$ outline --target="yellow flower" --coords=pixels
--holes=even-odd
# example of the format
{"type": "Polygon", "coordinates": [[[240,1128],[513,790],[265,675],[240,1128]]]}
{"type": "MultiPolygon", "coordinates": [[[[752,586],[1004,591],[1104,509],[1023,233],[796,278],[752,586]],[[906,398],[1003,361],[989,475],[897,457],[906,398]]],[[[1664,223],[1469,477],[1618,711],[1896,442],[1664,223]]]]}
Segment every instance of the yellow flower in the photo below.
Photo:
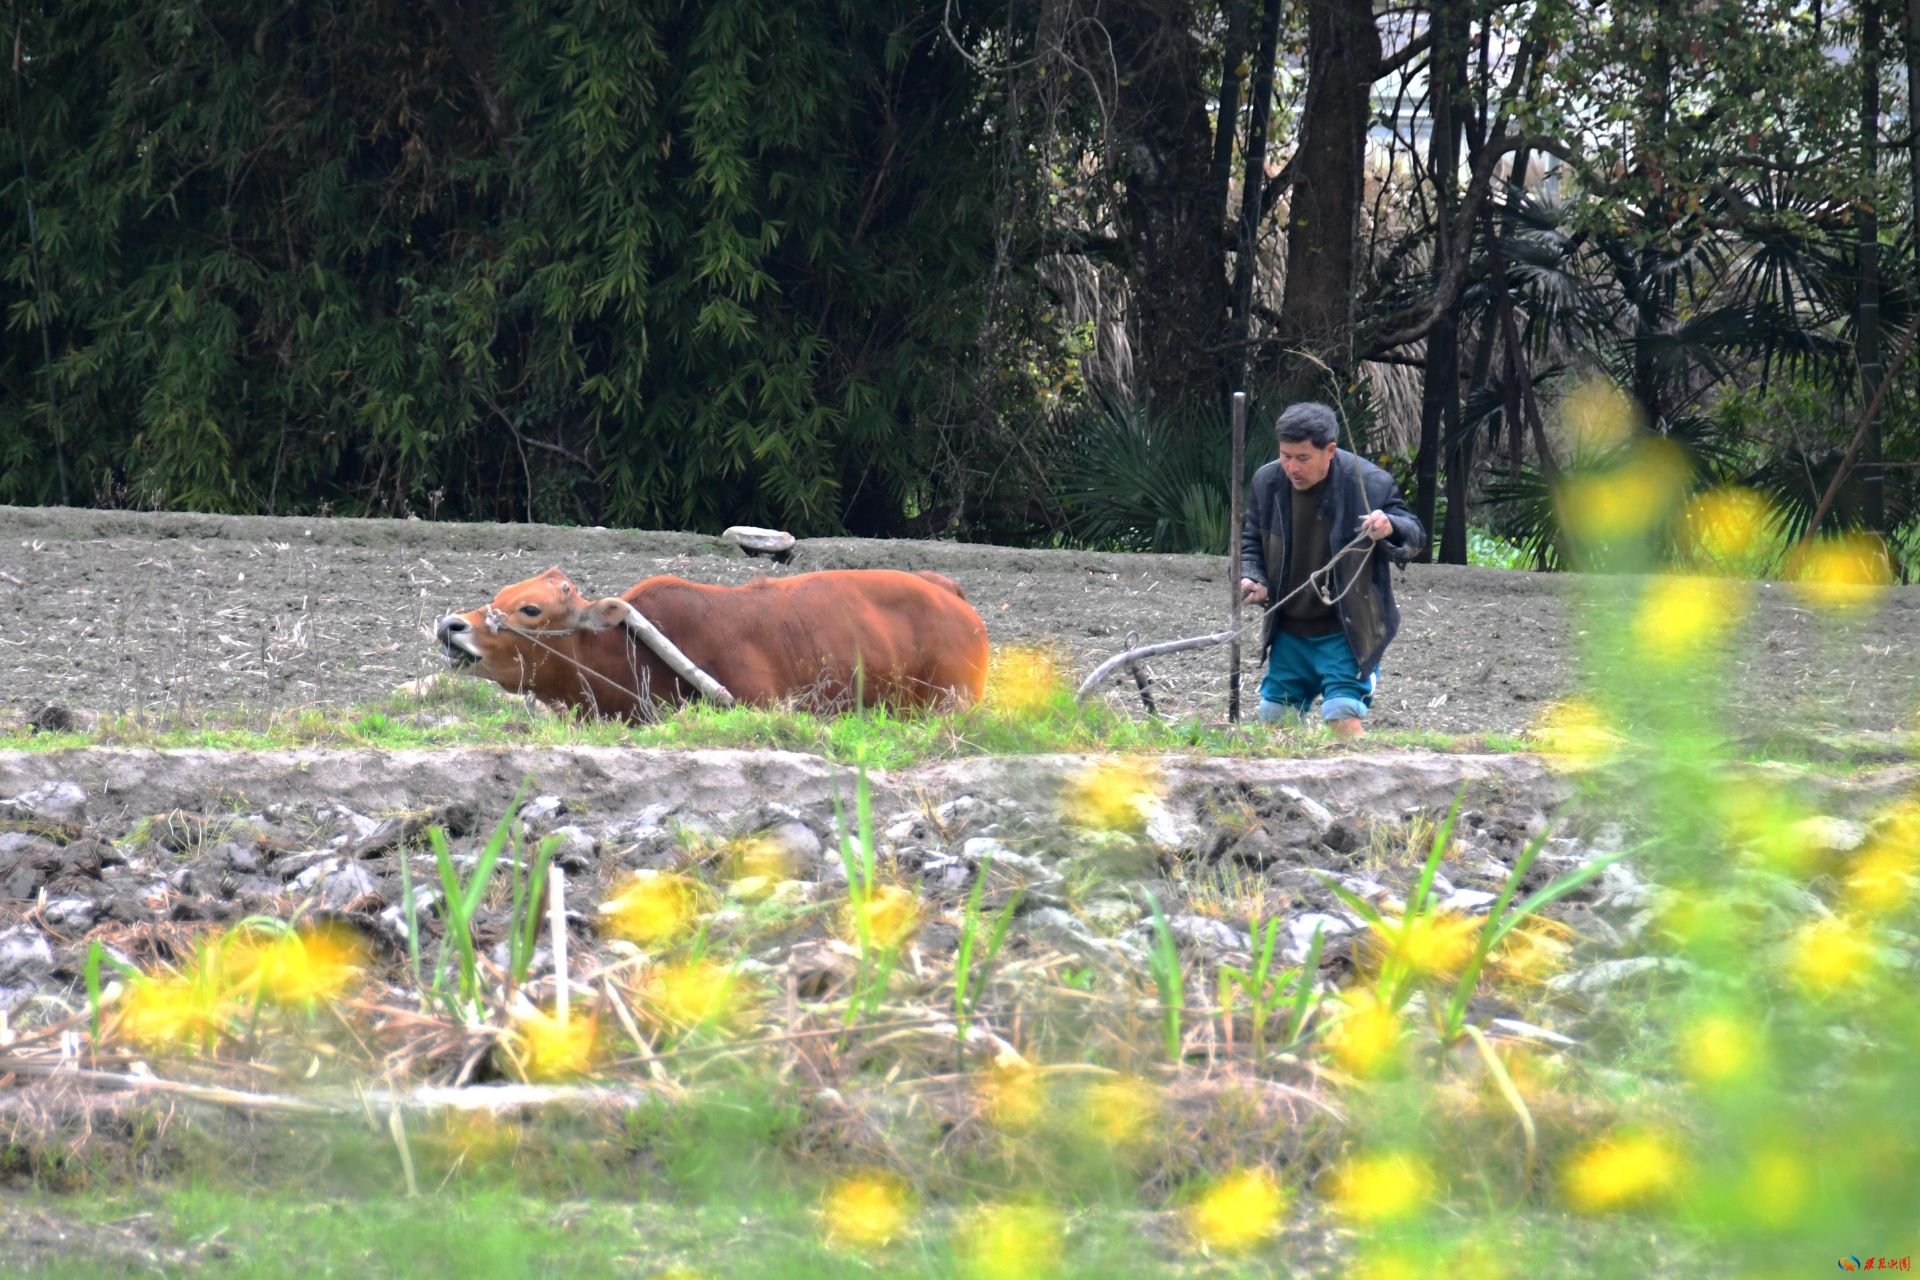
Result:
{"type": "Polygon", "coordinates": [[[1573,763],[1601,758],[1617,751],[1624,745],[1624,739],[1608,727],[1599,710],[1590,703],[1578,698],[1548,705],[1532,731],[1543,754],[1573,763]]]}
{"type": "Polygon", "coordinates": [[[1564,1195],[1574,1209],[1584,1212],[1601,1212],[1650,1202],[1669,1192],[1677,1181],[1680,1165],[1677,1155],[1666,1145],[1649,1135],[1620,1135],[1589,1146],[1568,1161],[1562,1172],[1564,1195]]]}
{"type": "Polygon", "coordinates": [[[1397,1051],[1401,1027],[1397,1015],[1370,992],[1363,991],[1344,994],[1337,1003],[1342,1012],[1328,1033],[1327,1043],[1330,1050],[1347,1069],[1359,1075],[1369,1075],[1391,1062],[1397,1051]]]}
{"type": "Polygon", "coordinates": [[[1626,461],[1607,470],[1576,473],[1562,480],[1555,498],[1562,529],[1578,543],[1593,547],[1645,536],[1661,523],[1684,492],[1690,470],[1680,450],[1665,442],[1649,440],[1636,447],[1626,461]]]}
{"type": "Polygon", "coordinates": [[[1812,1189],[1812,1181],[1806,1164],[1796,1155],[1777,1149],[1759,1151],[1751,1158],[1740,1182],[1740,1192],[1753,1222],[1777,1229],[1798,1219],[1806,1208],[1812,1189]]]}
{"type": "Polygon", "coordinates": [[[1346,1217],[1364,1222],[1378,1222],[1401,1218],[1420,1212],[1427,1204],[1433,1193],[1435,1181],[1431,1167],[1418,1158],[1401,1152],[1357,1158],[1335,1174],[1332,1195],[1336,1206],[1346,1217]]]}
{"type": "Polygon", "coordinates": [[[1869,931],[1864,922],[1846,917],[1813,921],[1799,929],[1790,941],[1788,969],[1802,985],[1815,991],[1830,992],[1863,984],[1870,975],[1876,958],[1869,931]]]}
{"type": "Polygon", "coordinates": [[[608,929],[616,936],[643,946],[656,947],[670,943],[692,927],[696,914],[698,887],[683,876],[644,871],[635,875],[615,898],[601,904],[600,911],[607,919],[608,929]]]}
{"type": "Polygon", "coordinates": [[[1787,572],[1799,593],[1813,605],[1839,610],[1859,608],[1872,604],[1893,579],[1885,545],[1876,537],[1854,534],[1820,540],[1795,556],[1787,572]]]}
{"type": "Polygon", "coordinates": [[[224,1023],[227,1007],[226,995],[209,973],[134,980],[121,1007],[119,1033],[142,1047],[158,1050],[193,1041],[208,1041],[224,1023]]]}
{"type": "Polygon", "coordinates": [[[961,1230],[960,1252],[965,1261],[966,1274],[979,1280],[1036,1280],[1057,1273],[1063,1258],[1063,1228],[1057,1211],[1041,1206],[1004,1205],[983,1207],[961,1230]]]}
{"type": "Polygon", "coordinates": [[[1207,1248],[1220,1251],[1245,1251],[1276,1233],[1287,1206],[1287,1195],[1272,1174],[1262,1168],[1236,1170],[1214,1183],[1188,1209],[1189,1228],[1196,1239],[1207,1248]]]}
{"type": "Polygon", "coordinates": [[[1559,970],[1572,946],[1559,935],[1566,928],[1551,920],[1537,919],[1528,925],[1514,928],[1499,943],[1494,954],[1494,965],[1501,974],[1520,982],[1541,982],[1559,970]]]}
{"type": "Polygon", "coordinates": [[[1024,1059],[1009,1056],[995,1062],[985,1072],[979,1086],[983,1109],[996,1124],[1008,1129],[1022,1129],[1031,1126],[1040,1118],[1045,1105],[1044,1090],[1039,1068],[1024,1059]]]}
{"type": "Polygon", "coordinates": [[[321,928],[263,938],[257,936],[236,938],[221,948],[221,967],[227,982],[237,991],[285,1006],[337,999],[356,978],[364,962],[362,947],[352,935],[339,928],[321,928]]]}
{"type": "Polygon", "coordinates": [[[1916,863],[1920,861],[1920,804],[1910,800],[1899,807],[1866,847],[1856,857],[1846,876],[1846,889],[1849,900],[1861,911],[1882,914],[1895,911],[1905,905],[1912,893],[1916,863]]]}
{"type": "Polygon", "coordinates": [[[451,1158],[480,1163],[511,1155],[517,1147],[520,1137],[519,1126],[491,1112],[471,1109],[447,1108],[436,1128],[427,1135],[428,1140],[451,1158]]]}
{"type": "Polygon", "coordinates": [[[1708,1013],[1695,1018],[1680,1030],[1678,1047],[1683,1066],[1689,1075],[1698,1082],[1711,1084],[1728,1082],[1750,1075],[1758,1062],[1761,1050],[1756,1030],[1748,1021],[1728,1013],[1708,1013]]]}
{"type": "Polygon", "coordinates": [[[749,1002],[743,979],[728,967],[709,960],[697,959],[656,967],[646,975],[642,1000],[644,1008],[657,1020],[674,1029],[685,1030],[712,1024],[729,1024],[746,1011],[749,1002]]]}
{"type": "Polygon", "coordinates": [[[1453,915],[1422,915],[1409,918],[1383,920],[1375,929],[1379,945],[1389,950],[1387,958],[1405,965],[1415,973],[1430,977],[1444,977],[1458,974],[1473,955],[1481,923],[1470,918],[1453,915]]]}
{"type": "Polygon", "coordinates": [[[1748,849],[1762,861],[1785,874],[1801,874],[1809,870],[1816,853],[1811,837],[1817,829],[1807,824],[1809,815],[1783,789],[1751,783],[1737,783],[1720,788],[1718,807],[1722,825],[1733,842],[1748,849]]]}
{"type": "Polygon", "coordinates": [[[1568,395],[1562,405],[1563,421],[1573,435],[1581,453],[1588,454],[1603,452],[1624,443],[1637,424],[1640,415],[1633,401],[1610,380],[1600,377],[1584,379],[1568,395]]]}
{"type": "Polygon", "coordinates": [[[1693,550],[1698,554],[1722,564],[1736,560],[1756,547],[1773,516],[1765,500],[1749,489],[1719,488],[1700,495],[1687,505],[1683,519],[1683,528],[1693,550]]]}
{"type": "Polygon", "coordinates": [[[762,879],[769,881],[779,881],[793,878],[794,866],[790,852],[779,843],[764,836],[755,836],[735,842],[729,849],[728,874],[735,881],[762,879]]]}
{"type": "Polygon", "coordinates": [[[863,924],[868,945],[885,950],[899,947],[916,931],[919,921],[919,904],[917,896],[910,890],[900,885],[877,885],[864,899],[856,894],[848,903],[842,930],[848,937],[859,941],[863,924]]]}
{"type": "Polygon", "coordinates": [[[1074,825],[1091,829],[1138,832],[1144,828],[1148,819],[1149,807],[1158,797],[1162,785],[1154,766],[1142,761],[1111,759],[1095,764],[1070,781],[1065,789],[1064,806],[1067,820],[1074,825]]]}
{"type": "Polygon", "coordinates": [[[1473,1274],[1438,1269],[1432,1256],[1403,1245],[1380,1247],[1371,1250],[1361,1257],[1351,1271],[1343,1273],[1355,1280],[1425,1280],[1437,1274],[1473,1274]]]}
{"type": "Polygon", "coordinates": [[[1080,1117],[1084,1131],[1099,1141],[1114,1147],[1128,1146],[1140,1140],[1155,1122],[1160,1106],[1159,1096],[1148,1082],[1132,1077],[1122,1077],[1090,1086],[1082,1093],[1080,1117]]]}
{"type": "Polygon", "coordinates": [[[1064,683],[1057,663],[1050,654],[1032,648],[1012,648],[996,651],[990,665],[985,701],[987,708],[1015,715],[1029,714],[1043,709],[1064,691],[1064,683]]]}
{"type": "Polygon", "coordinates": [[[515,1018],[512,1040],[514,1053],[528,1080],[547,1081],[571,1079],[587,1073],[592,1067],[597,1049],[597,1028],[595,1019],[575,1015],[564,1022],[545,1012],[530,1010],[515,1018]]]}
{"type": "Polygon", "coordinates": [[[907,1192],[897,1179],[883,1172],[871,1172],[844,1179],[829,1190],[823,1204],[825,1232],[829,1247],[877,1248],[885,1245],[903,1233],[907,1223],[907,1192]]]}
{"type": "Polygon", "coordinates": [[[1746,605],[1744,590],[1724,579],[1659,575],[1649,583],[1630,630],[1637,652],[1655,661],[1671,663],[1697,656],[1701,650],[1717,642],[1739,619],[1746,605]]]}
{"type": "Polygon", "coordinates": [[[1658,928],[1683,947],[1705,949],[1730,946],[1739,941],[1746,923],[1722,897],[1695,890],[1676,890],[1665,904],[1659,908],[1656,919],[1658,928]]]}

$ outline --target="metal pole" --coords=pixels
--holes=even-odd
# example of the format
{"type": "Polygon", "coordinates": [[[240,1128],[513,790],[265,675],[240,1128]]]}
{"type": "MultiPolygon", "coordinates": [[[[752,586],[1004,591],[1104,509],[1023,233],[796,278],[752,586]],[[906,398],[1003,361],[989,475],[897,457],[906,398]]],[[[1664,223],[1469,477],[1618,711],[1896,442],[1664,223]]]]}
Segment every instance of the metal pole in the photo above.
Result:
{"type": "Polygon", "coordinates": [[[1242,608],[1242,594],[1239,584],[1242,574],[1242,521],[1246,411],[1247,394],[1243,390],[1233,392],[1231,416],[1232,427],[1229,539],[1229,581],[1231,601],[1231,629],[1235,635],[1229,646],[1229,691],[1228,716],[1230,724],[1237,724],[1240,718],[1241,650],[1239,636],[1242,608]]]}

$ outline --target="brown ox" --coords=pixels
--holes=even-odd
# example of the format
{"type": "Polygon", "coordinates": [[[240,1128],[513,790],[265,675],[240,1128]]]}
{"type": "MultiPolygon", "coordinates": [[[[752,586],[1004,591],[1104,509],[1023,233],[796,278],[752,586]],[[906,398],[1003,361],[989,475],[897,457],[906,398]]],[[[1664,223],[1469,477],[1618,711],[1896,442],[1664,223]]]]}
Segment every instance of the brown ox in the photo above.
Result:
{"type": "Polygon", "coordinates": [[[697,584],[670,575],[646,579],[617,598],[588,601],[559,567],[501,590],[489,606],[441,618],[435,634],[452,664],[543,701],[636,720],[649,717],[655,702],[676,706],[700,695],[631,629],[626,602],[662,632],[668,641],[742,703],[769,704],[792,698],[822,710],[851,706],[857,682],[862,702],[903,708],[975,703],[983,693],[989,656],[985,625],[954,582],[937,574],[881,570],[823,571],[729,587],[697,584]]]}

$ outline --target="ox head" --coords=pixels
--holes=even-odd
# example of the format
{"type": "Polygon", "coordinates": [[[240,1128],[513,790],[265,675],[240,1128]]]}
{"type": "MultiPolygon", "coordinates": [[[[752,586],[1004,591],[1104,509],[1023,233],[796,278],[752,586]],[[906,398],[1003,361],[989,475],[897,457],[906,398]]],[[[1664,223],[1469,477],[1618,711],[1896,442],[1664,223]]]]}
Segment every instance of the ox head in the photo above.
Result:
{"type": "Polygon", "coordinates": [[[621,625],[627,611],[620,600],[588,601],[564,571],[555,566],[534,577],[502,589],[487,606],[441,617],[434,632],[443,654],[454,667],[492,680],[510,690],[555,697],[545,686],[557,689],[578,684],[582,638],[621,625]]]}

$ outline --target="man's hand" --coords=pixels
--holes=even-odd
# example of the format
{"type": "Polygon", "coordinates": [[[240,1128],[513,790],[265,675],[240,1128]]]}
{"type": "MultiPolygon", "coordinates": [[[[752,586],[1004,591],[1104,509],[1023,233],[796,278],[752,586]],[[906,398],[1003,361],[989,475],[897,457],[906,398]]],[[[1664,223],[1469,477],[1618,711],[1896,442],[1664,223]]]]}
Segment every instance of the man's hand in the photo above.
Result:
{"type": "Polygon", "coordinates": [[[1268,597],[1268,591],[1265,585],[1253,579],[1243,577],[1240,582],[1243,601],[1251,603],[1264,603],[1268,597]]]}
{"type": "Polygon", "coordinates": [[[1371,539],[1377,542],[1394,534],[1391,519],[1380,510],[1374,509],[1362,521],[1361,528],[1371,539]]]}

